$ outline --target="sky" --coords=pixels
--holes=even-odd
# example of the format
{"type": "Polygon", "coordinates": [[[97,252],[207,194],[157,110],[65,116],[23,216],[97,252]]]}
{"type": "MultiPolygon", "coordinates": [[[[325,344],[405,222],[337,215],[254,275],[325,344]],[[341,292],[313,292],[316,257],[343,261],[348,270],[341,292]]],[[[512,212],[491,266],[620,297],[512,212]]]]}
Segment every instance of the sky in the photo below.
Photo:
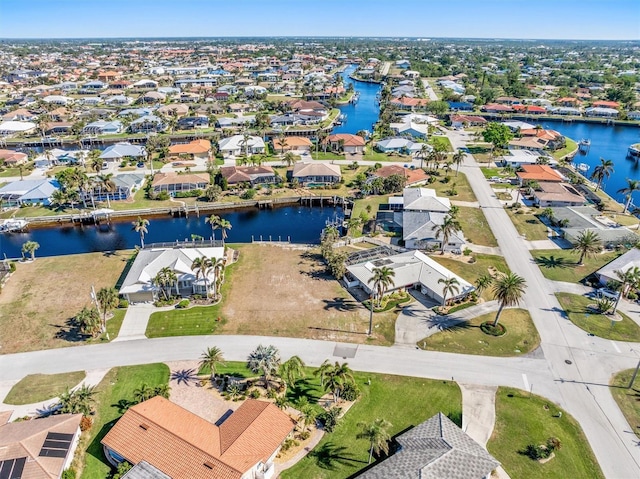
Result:
{"type": "Polygon", "coordinates": [[[640,40],[640,0],[350,0],[0,0],[0,38],[73,38],[275,36],[377,37],[558,39],[613,40],[640,40]]]}

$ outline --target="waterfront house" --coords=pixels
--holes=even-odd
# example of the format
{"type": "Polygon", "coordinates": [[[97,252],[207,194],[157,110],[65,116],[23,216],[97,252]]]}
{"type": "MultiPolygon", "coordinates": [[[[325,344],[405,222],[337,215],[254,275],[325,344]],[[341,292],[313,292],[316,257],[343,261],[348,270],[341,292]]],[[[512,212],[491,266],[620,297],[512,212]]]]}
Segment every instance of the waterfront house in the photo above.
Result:
{"type": "Polygon", "coordinates": [[[163,131],[165,129],[165,125],[162,119],[154,115],[145,115],[132,121],[129,126],[129,131],[132,133],[149,133],[153,132],[155,133],[163,131]]]}
{"type": "Polygon", "coordinates": [[[152,181],[152,188],[155,193],[164,191],[168,192],[173,197],[178,192],[184,192],[196,190],[203,190],[208,186],[210,178],[208,173],[188,173],[190,174],[169,172],[170,173],[156,173],[152,181]]]}
{"type": "Polygon", "coordinates": [[[585,109],[585,116],[592,117],[615,118],[617,118],[619,114],[618,110],[612,108],[602,107],[592,107],[585,109]]]}
{"type": "Polygon", "coordinates": [[[146,154],[145,148],[126,142],[120,142],[122,143],[117,143],[108,147],[101,153],[100,158],[106,161],[119,161],[127,157],[132,158],[144,158],[146,154]]]}
{"type": "Polygon", "coordinates": [[[520,134],[523,138],[526,137],[531,137],[540,138],[547,141],[546,148],[554,150],[562,148],[566,145],[566,138],[560,133],[554,130],[538,128],[524,129],[520,128],[520,134]]]}
{"type": "Polygon", "coordinates": [[[143,469],[153,471],[153,475],[135,476],[148,478],[169,477],[173,479],[270,479],[276,475],[274,461],[284,440],[290,436],[295,424],[289,416],[270,402],[248,399],[235,411],[222,417],[214,424],[162,397],[157,396],[128,409],[101,441],[106,458],[115,466],[125,460],[135,466],[145,462],[143,469]],[[160,477],[155,471],[160,471],[160,477]]]}
{"type": "Polygon", "coordinates": [[[565,178],[556,170],[547,165],[523,165],[520,171],[516,172],[516,175],[519,181],[520,187],[530,182],[548,182],[559,183],[565,181],[565,178]]]}
{"type": "Polygon", "coordinates": [[[620,282],[620,278],[618,277],[617,272],[625,273],[632,268],[640,268],[640,249],[636,248],[633,248],[604,266],[595,273],[600,283],[605,286],[611,281],[620,282]]]}
{"type": "Polygon", "coordinates": [[[290,151],[297,155],[309,153],[313,145],[310,139],[306,137],[294,136],[285,136],[282,141],[277,137],[272,140],[274,152],[285,152],[290,151]]]}
{"type": "Polygon", "coordinates": [[[185,116],[189,114],[189,106],[182,104],[167,104],[169,105],[164,105],[160,107],[155,112],[160,115],[173,116],[179,118],[185,116]]]}
{"type": "Polygon", "coordinates": [[[535,153],[541,155],[543,154],[543,150],[547,147],[548,141],[543,138],[537,137],[523,137],[521,138],[517,138],[510,140],[508,144],[510,149],[523,150],[528,150],[535,153]]]}
{"type": "Polygon", "coordinates": [[[209,118],[206,116],[190,116],[181,118],[177,122],[177,130],[186,130],[203,128],[207,128],[210,126],[209,122],[209,118]]]}
{"type": "Polygon", "coordinates": [[[259,184],[272,184],[277,182],[278,177],[270,166],[262,165],[258,166],[238,166],[220,167],[220,173],[225,179],[228,185],[234,185],[246,183],[250,184],[252,187],[259,184]]]}
{"type": "Polygon", "coordinates": [[[459,286],[459,292],[448,296],[448,300],[455,300],[462,299],[475,290],[473,286],[465,280],[438,263],[420,251],[410,251],[391,255],[386,254],[376,258],[362,262],[348,265],[344,280],[349,288],[360,288],[368,295],[374,294],[373,286],[370,281],[374,274],[373,269],[384,266],[389,268],[395,273],[392,279],[393,283],[386,291],[390,292],[400,290],[417,290],[426,296],[441,304],[443,300],[442,284],[438,280],[453,278],[457,279],[459,286]]]}
{"type": "Polygon", "coordinates": [[[401,110],[416,111],[425,110],[429,102],[429,100],[421,98],[412,98],[408,96],[402,96],[397,98],[393,98],[390,100],[390,104],[395,107],[401,110]]]}
{"type": "Polygon", "coordinates": [[[344,133],[334,134],[328,136],[326,140],[330,148],[334,151],[341,151],[345,153],[356,154],[360,154],[364,153],[365,147],[365,141],[361,136],[344,133]]]}
{"type": "Polygon", "coordinates": [[[499,467],[500,463],[479,444],[441,412],[426,421],[394,437],[399,446],[396,452],[359,475],[357,479],[407,479],[430,478],[466,479],[489,479],[492,475],[492,471],[499,467]]]}
{"type": "Polygon", "coordinates": [[[265,151],[265,144],[263,138],[256,136],[247,136],[246,141],[244,135],[235,135],[231,137],[222,139],[219,143],[219,151],[226,157],[232,157],[246,154],[250,155],[259,154],[263,154],[265,151]]]}
{"type": "Polygon", "coordinates": [[[0,124],[0,136],[4,136],[8,137],[20,134],[28,135],[35,132],[38,126],[34,123],[25,121],[5,121],[0,124]]]}
{"type": "Polygon", "coordinates": [[[0,149],[0,164],[4,164],[6,166],[15,166],[26,163],[28,159],[28,155],[24,153],[6,149],[0,149]]]}
{"type": "Polygon", "coordinates": [[[170,159],[174,159],[186,157],[191,160],[197,160],[195,159],[206,160],[210,159],[211,144],[209,140],[199,139],[200,140],[195,140],[188,143],[183,143],[171,145],[168,149],[170,159]]]}
{"type": "Polygon", "coordinates": [[[166,294],[187,297],[197,293],[203,295],[209,292],[214,280],[214,271],[209,271],[206,280],[202,276],[196,277],[196,273],[191,267],[196,258],[206,257],[214,261],[224,257],[224,248],[220,246],[208,246],[204,243],[202,247],[170,248],[147,248],[140,250],[118,293],[131,303],[152,302],[166,294]],[[154,281],[154,279],[162,268],[170,268],[176,275],[176,283],[168,286],[164,293],[154,281]]]}
{"type": "Polygon", "coordinates": [[[322,185],[338,183],[341,179],[341,171],[338,165],[316,162],[310,163],[298,162],[293,166],[292,179],[298,181],[300,185],[315,185],[322,184],[322,185]]]}
{"type": "Polygon", "coordinates": [[[387,165],[389,166],[384,166],[370,173],[370,178],[387,178],[394,175],[398,175],[404,177],[406,186],[422,184],[426,182],[430,176],[426,174],[423,169],[417,168],[406,168],[399,165],[387,165]]]}
{"type": "Polygon", "coordinates": [[[83,127],[82,133],[86,135],[118,134],[123,130],[123,126],[122,122],[116,120],[114,121],[97,120],[97,121],[92,122],[83,127]]]}
{"type": "Polygon", "coordinates": [[[449,117],[451,124],[452,128],[458,129],[470,126],[486,126],[487,121],[484,117],[472,115],[466,115],[454,114],[449,117]]]}
{"type": "Polygon", "coordinates": [[[93,188],[86,196],[87,200],[93,198],[94,201],[109,201],[126,200],[132,197],[135,192],[142,188],[145,178],[144,174],[127,173],[114,176],[111,180],[114,186],[113,191],[108,191],[104,189],[104,185],[100,183],[95,183],[93,188]]]}
{"type": "Polygon", "coordinates": [[[538,182],[535,188],[529,187],[529,193],[533,198],[534,204],[544,208],[545,207],[578,206],[584,205],[586,202],[585,198],[581,195],[578,192],[573,186],[566,183],[550,182],[538,182]]]}
{"type": "Polygon", "coordinates": [[[0,477],[8,479],[57,479],[62,477],[64,471],[71,466],[81,433],[80,426],[83,414],[57,414],[42,418],[24,421],[8,422],[11,414],[0,413],[0,477]]]}
{"type": "Polygon", "coordinates": [[[561,235],[574,245],[581,233],[587,231],[591,231],[597,234],[604,245],[613,247],[617,245],[628,245],[637,243],[640,239],[637,234],[613,220],[605,216],[593,206],[580,206],[576,207],[561,207],[552,209],[553,213],[554,223],[560,225],[561,235]]]}
{"type": "Polygon", "coordinates": [[[513,111],[513,109],[511,106],[498,104],[496,103],[492,103],[482,106],[481,110],[488,113],[509,113],[513,111]]]}
{"type": "Polygon", "coordinates": [[[0,200],[4,206],[11,207],[26,205],[34,205],[41,204],[47,206],[51,205],[51,199],[54,192],[58,190],[60,185],[55,179],[37,179],[35,180],[22,180],[11,182],[0,188],[0,200]]]}

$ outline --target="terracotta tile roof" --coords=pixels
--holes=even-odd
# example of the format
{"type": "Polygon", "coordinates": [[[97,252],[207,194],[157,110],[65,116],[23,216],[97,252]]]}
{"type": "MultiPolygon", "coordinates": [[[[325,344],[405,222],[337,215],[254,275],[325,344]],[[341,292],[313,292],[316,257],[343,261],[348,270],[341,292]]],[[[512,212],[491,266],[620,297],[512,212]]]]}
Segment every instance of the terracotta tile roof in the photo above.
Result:
{"type": "Polygon", "coordinates": [[[344,146],[365,146],[365,140],[361,137],[357,135],[349,134],[332,134],[327,137],[327,141],[331,143],[337,143],[343,140],[344,142],[344,146]]]}
{"type": "Polygon", "coordinates": [[[293,428],[294,424],[286,414],[270,403],[248,399],[219,427],[161,397],[156,397],[129,409],[103,439],[101,443],[134,464],[145,461],[175,479],[240,479],[245,472],[261,461],[266,461],[277,449],[293,428]]]}
{"type": "Polygon", "coordinates": [[[601,107],[614,108],[619,108],[620,104],[618,102],[612,101],[596,101],[594,102],[593,103],[593,107],[601,107]]]}
{"type": "Polygon", "coordinates": [[[399,98],[395,98],[390,101],[394,104],[399,104],[405,106],[409,106],[413,107],[420,106],[424,106],[428,104],[429,100],[420,98],[401,97],[399,98]]]}
{"type": "MultiPolygon", "coordinates": [[[[313,146],[311,140],[305,137],[293,136],[286,136],[285,139],[285,149],[289,149],[295,147],[307,146],[309,147],[313,146]]],[[[274,149],[278,150],[282,149],[281,143],[279,138],[274,138],[273,143],[274,149]]]]}
{"type": "Polygon", "coordinates": [[[554,130],[540,129],[523,129],[525,130],[520,130],[520,134],[525,137],[536,137],[541,138],[547,140],[556,140],[561,138],[562,134],[554,130]]]}
{"type": "Polygon", "coordinates": [[[514,110],[509,106],[503,105],[501,104],[491,103],[483,106],[482,109],[484,111],[494,111],[498,112],[501,111],[508,112],[514,110]]]}
{"type": "Polygon", "coordinates": [[[554,169],[547,165],[523,165],[521,173],[520,171],[515,174],[522,180],[531,180],[549,182],[560,182],[564,180],[554,169]]]}
{"type": "Polygon", "coordinates": [[[211,144],[209,140],[199,139],[186,144],[179,144],[173,145],[169,147],[169,154],[200,154],[209,152],[211,148],[211,144]]]}
{"type": "Polygon", "coordinates": [[[157,173],[154,177],[152,184],[153,186],[190,183],[194,184],[203,183],[208,183],[210,179],[209,175],[205,173],[177,174],[178,173],[157,173]]]}
{"type": "Polygon", "coordinates": [[[520,105],[513,105],[512,108],[516,111],[522,111],[532,113],[542,113],[546,112],[546,108],[540,106],[532,105],[524,105],[518,104],[520,105]]]}
{"type": "Polygon", "coordinates": [[[409,185],[426,180],[430,177],[423,170],[418,168],[414,169],[405,168],[398,165],[387,165],[389,166],[384,166],[376,170],[372,175],[379,177],[386,178],[393,175],[403,175],[407,180],[407,185],[409,185]]]}
{"type": "Polygon", "coordinates": [[[221,167],[220,172],[230,185],[245,182],[250,182],[262,178],[275,175],[273,169],[269,166],[253,166],[247,167],[232,166],[228,167],[221,167]]]}

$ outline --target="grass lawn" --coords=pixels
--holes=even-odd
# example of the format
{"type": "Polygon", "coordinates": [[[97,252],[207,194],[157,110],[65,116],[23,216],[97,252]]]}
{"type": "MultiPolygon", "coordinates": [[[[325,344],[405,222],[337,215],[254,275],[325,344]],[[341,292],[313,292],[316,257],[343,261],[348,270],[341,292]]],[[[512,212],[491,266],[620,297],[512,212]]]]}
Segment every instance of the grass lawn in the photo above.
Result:
{"type": "Polygon", "coordinates": [[[573,140],[567,137],[566,140],[566,144],[564,148],[551,152],[554,159],[559,160],[577,150],[578,144],[573,140]]]}
{"type": "Polygon", "coordinates": [[[453,171],[449,176],[450,180],[446,184],[443,180],[447,177],[439,177],[439,179],[433,183],[429,183],[424,187],[436,190],[438,196],[446,197],[452,200],[471,202],[477,201],[475,196],[464,173],[460,172],[456,175],[453,171]],[[449,196],[449,191],[454,184],[458,194],[454,196],[449,196]]]}
{"type": "Polygon", "coordinates": [[[540,268],[543,274],[546,278],[551,280],[577,283],[590,275],[619,256],[619,252],[608,252],[600,253],[591,258],[584,257],[584,263],[581,267],[577,263],[580,254],[569,250],[557,250],[539,250],[531,251],[532,256],[540,268]]]}
{"type": "Polygon", "coordinates": [[[632,388],[627,388],[633,375],[634,369],[628,369],[618,373],[611,379],[611,392],[620,409],[637,437],[640,438],[640,377],[637,377],[632,388]]]}
{"type": "Polygon", "coordinates": [[[78,477],[85,479],[104,479],[111,472],[111,467],[104,458],[102,445],[100,441],[125,411],[118,406],[120,400],[133,400],[133,392],[144,384],[153,387],[169,383],[169,367],[164,364],[147,364],[149,365],[122,367],[111,369],[96,388],[96,411],[92,428],[88,431],[83,433],[74,460],[74,465],[78,471],[83,471],[78,477]]]}
{"type": "Polygon", "coordinates": [[[483,213],[482,209],[470,207],[460,207],[459,220],[464,234],[470,243],[491,247],[498,246],[497,241],[483,213]]]}
{"type": "MultiPolygon", "coordinates": [[[[68,320],[91,302],[90,294],[92,285],[98,290],[103,287],[110,287],[116,284],[130,257],[131,251],[118,251],[112,254],[94,253],[38,258],[33,262],[18,263],[16,272],[7,281],[0,296],[0,351],[4,354],[69,346],[76,344],[87,344],[76,335],[69,334],[68,320]]],[[[119,328],[118,324],[120,311],[115,311],[115,319],[107,321],[110,334],[119,328]]]]}
{"type": "Polygon", "coordinates": [[[568,293],[557,293],[556,295],[563,309],[565,310],[570,321],[580,328],[596,336],[611,340],[640,342],[640,327],[636,323],[623,313],[619,311],[617,312],[623,319],[612,324],[611,320],[607,316],[600,314],[593,313],[587,308],[591,304],[595,304],[595,300],[587,297],[568,293]]]}
{"type": "MultiPolygon", "coordinates": [[[[488,164],[495,159],[491,155],[491,145],[487,143],[481,143],[479,144],[471,144],[467,145],[468,152],[473,155],[477,162],[481,164],[483,163],[488,164]]],[[[495,174],[492,174],[487,177],[494,176],[502,176],[499,168],[494,168],[494,170],[497,170],[495,174]]],[[[482,170],[486,177],[487,175],[485,172],[485,167],[482,170]]]]}
{"type": "MultiPolygon", "coordinates": [[[[389,431],[392,437],[411,426],[415,426],[441,411],[460,424],[461,412],[461,394],[458,386],[453,382],[377,374],[355,373],[354,377],[362,393],[361,397],[340,421],[334,432],[326,434],[314,450],[293,467],[283,472],[280,477],[284,479],[312,478],[317,479],[342,479],[351,476],[367,466],[369,443],[364,439],[356,439],[360,422],[368,423],[380,417],[393,424],[389,431]],[[371,385],[366,384],[370,378],[371,385]]],[[[316,377],[311,379],[305,387],[307,395],[319,397],[324,393],[319,389],[316,377]]]]}
{"type": "Polygon", "coordinates": [[[512,171],[508,176],[507,174],[504,169],[505,168],[495,167],[482,167],[480,168],[483,174],[486,178],[490,178],[495,176],[500,177],[504,177],[511,176],[513,175],[512,171]]]}
{"type": "Polygon", "coordinates": [[[11,389],[3,402],[7,404],[16,405],[22,405],[42,402],[57,397],[68,389],[73,388],[85,378],[85,371],[77,371],[75,372],[48,375],[44,374],[35,374],[26,376],[15,385],[11,389]]]}
{"type": "Polygon", "coordinates": [[[489,313],[459,324],[433,335],[418,342],[418,347],[425,350],[501,357],[516,356],[530,352],[539,346],[540,338],[527,310],[519,309],[505,309],[501,315],[500,322],[507,330],[507,334],[497,337],[485,334],[479,329],[482,322],[495,320],[495,313],[489,313]]]}
{"type": "MultiPolygon", "coordinates": [[[[521,213],[507,207],[506,211],[511,219],[519,234],[523,236],[529,241],[544,240],[548,239],[547,231],[547,227],[538,217],[533,214],[522,211],[521,213]]],[[[524,210],[522,208],[518,211],[524,210]]]]}
{"type": "Polygon", "coordinates": [[[380,205],[388,203],[388,198],[393,195],[377,195],[375,196],[371,196],[361,199],[356,199],[354,205],[352,215],[353,218],[357,218],[364,210],[370,218],[375,218],[380,205]],[[371,206],[370,212],[367,211],[367,206],[371,206]]]}
{"type": "Polygon", "coordinates": [[[443,151],[449,152],[453,152],[453,148],[451,143],[448,137],[444,136],[431,136],[428,142],[430,144],[434,146],[434,147],[437,145],[441,145],[445,150],[443,151]]]}
{"type": "Polygon", "coordinates": [[[311,152],[311,155],[314,160],[324,161],[341,160],[345,160],[344,154],[338,154],[328,151],[326,153],[321,150],[317,152],[317,154],[315,150],[311,152]]]}
{"type": "Polygon", "coordinates": [[[113,312],[113,316],[107,320],[107,332],[109,336],[109,340],[114,340],[118,335],[127,310],[125,309],[117,309],[113,312]]]}
{"type": "MultiPolygon", "coordinates": [[[[502,272],[508,273],[509,269],[503,257],[502,256],[473,253],[472,256],[476,259],[476,263],[467,263],[461,260],[455,259],[437,254],[430,255],[430,257],[464,279],[473,284],[480,276],[489,274],[489,268],[493,267],[502,272]]],[[[493,299],[491,291],[486,290],[482,292],[481,297],[487,300],[493,299]]]]}
{"type": "Polygon", "coordinates": [[[500,462],[507,473],[514,478],[540,479],[591,478],[605,478],[599,466],[584,434],[577,421],[564,411],[544,398],[511,388],[499,387],[496,396],[496,421],[493,433],[487,445],[488,451],[500,462]],[[550,437],[557,437],[561,443],[561,449],[555,452],[555,458],[543,465],[520,453],[530,444],[541,445],[550,437]],[[563,417],[554,417],[561,411],[563,417]]]}
{"type": "Polygon", "coordinates": [[[389,154],[381,152],[374,151],[370,147],[363,156],[363,160],[365,161],[388,162],[386,161],[397,162],[404,162],[411,163],[412,159],[410,155],[389,154]]]}

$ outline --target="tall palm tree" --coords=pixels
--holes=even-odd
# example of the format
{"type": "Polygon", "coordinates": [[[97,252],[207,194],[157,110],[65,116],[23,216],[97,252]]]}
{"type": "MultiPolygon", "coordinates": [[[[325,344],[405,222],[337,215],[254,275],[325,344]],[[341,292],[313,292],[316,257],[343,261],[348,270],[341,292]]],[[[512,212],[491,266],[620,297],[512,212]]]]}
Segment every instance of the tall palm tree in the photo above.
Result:
{"type": "Polygon", "coordinates": [[[102,170],[103,161],[100,157],[102,151],[95,149],[90,151],[88,155],[89,163],[89,168],[96,173],[98,173],[102,170]]]}
{"type": "Polygon", "coordinates": [[[609,178],[614,171],[614,162],[611,160],[605,160],[604,158],[600,158],[600,164],[595,167],[593,172],[590,177],[593,180],[597,180],[596,191],[601,187],[602,182],[605,178],[609,178]]]}
{"type": "Polygon", "coordinates": [[[307,429],[311,424],[314,424],[317,417],[317,411],[311,404],[307,404],[300,408],[303,425],[303,434],[307,429]]]}
{"type": "Polygon", "coordinates": [[[279,366],[278,374],[288,388],[289,387],[294,386],[297,380],[305,377],[305,364],[299,356],[293,356],[279,366]]]}
{"type": "Polygon", "coordinates": [[[224,247],[225,240],[227,237],[227,230],[228,230],[232,229],[232,225],[229,221],[222,218],[221,217],[218,221],[218,226],[221,230],[222,243],[224,247]]]}
{"type": "Polygon", "coordinates": [[[622,214],[626,214],[628,210],[631,203],[633,193],[640,190],[640,180],[628,179],[627,177],[627,186],[617,191],[617,193],[621,193],[621,194],[625,195],[626,200],[624,209],[622,214]]]}
{"type": "Polygon", "coordinates": [[[215,229],[219,229],[219,222],[221,218],[218,216],[214,214],[213,214],[206,218],[205,219],[205,223],[209,223],[211,227],[212,231],[212,237],[214,241],[215,239],[215,229]]]}
{"type": "Polygon", "coordinates": [[[613,310],[614,314],[617,309],[619,302],[622,297],[626,297],[632,289],[640,287],[640,267],[635,266],[630,268],[625,271],[619,270],[614,271],[620,283],[620,292],[616,300],[615,305],[613,310]]]}
{"type": "Polygon", "coordinates": [[[453,162],[456,166],[456,176],[458,176],[459,168],[462,163],[463,162],[465,157],[465,153],[460,149],[459,148],[453,156],[452,155],[452,160],[453,162]]]}
{"type": "Polygon", "coordinates": [[[526,286],[526,282],[523,278],[512,272],[507,273],[509,274],[500,275],[494,282],[493,293],[494,299],[499,300],[499,307],[493,325],[494,327],[498,325],[499,319],[503,309],[506,306],[513,306],[518,305],[524,294],[526,286]]]}
{"type": "Polygon", "coordinates": [[[201,277],[203,278],[205,285],[205,291],[207,298],[209,293],[208,284],[208,275],[211,270],[213,266],[211,260],[205,256],[194,258],[190,268],[195,272],[196,281],[201,277]]]}
{"type": "Polygon", "coordinates": [[[132,224],[133,228],[132,229],[136,231],[140,235],[141,247],[144,248],[144,237],[148,230],[147,226],[151,223],[145,218],[139,216],[132,224]]]}
{"type": "Polygon", "coordinates": [[[377,267],[372,269],[373,276],[368,280],[368,284],[372,284],[377,296],[379,306],[381,305],[384,294],[388,288],[394,284],[395,271],[385,265],[381,267],[377,267]]]}
{"type": "Polygon", "coordinates": [[[177,276],[173,270],[169,267],[161,268],[153,279],[153,283],[160,288],[165,297],[165,299],[169,299],[168,289],[170,290],[171,287],[176,284],[177,280],[177,276]]]}
{"type": "Polygon", "coordinates": [[[442,224],[436,224],[432,227],[432,231],[436,231],[436,239],[441,238],[441,254],[443,254],[451,236],[452,235],[461,230],[460,224],[452,215],[448,215],[444,217],[442,224]]]}
{"type": "Polygon", "coordinates": [[[289,151],[284,154],[283,159],[285,163],[288,167],[290,167],[300,158],[290,151],[289,151]]]}
{"type": "Polygon", "coordinates": [[[372,460],[374,452],[377,456],[382,452],[388,455],[390,436],[388,429],[393,426],[387,421],[383,419],[378,418],[370,423],[359,423],[358,426],[360,430],[356,437],[359,439],[365,439],[370,442],[369,459],[368,463],[370,464],[372,460]]]}
{"type": "Polygon", "coordinates": [[[216,368],[218,364],[224,364],[224,358],[221,349],[216,346],[207,348],[201,355],[199,365],[201,369],[209,368],[211,381],[215,380],[216,374],[216,368]]]}
{"type": "Polygon", "coordinates": [[[31,261],[35,259],[35,251],[40,247],[39,243],[38,243],[34,241],[26,241],[22,246],[21,251],[24,259],[25,254],[29,253],[31,257],[31,261]]]}
{"type": "Polygon", "coordinates": [[[224,277],[224,269],[226,265],[226,258],[220,258],[216,259],[212,258],[211,262],[214,273],[214,298],[217,298],[219,294],[220,285],[224,277]]]}
{"type": "Polygon", "coordinates": [[[102,330],[100,317],[98,311],[94,308],[90,308],[84,307],[74,318],[74,323],[81,333],[89,335],[92,337],[96,337],[100,332],[102,330]]]}
{"type": "Polygon", "coordinates": [[[420,151],[419,149],[419,154],[421,162],[420,168],[422,169],[423,167],[424,159],[428,158],[432,150],[432,147],[426,143],[422,143],[420,151]]]}
{"type": "Polygon", "coordinates": [[[598,253],[601,249],[601,240],[598,234],[592,230],[584,230],[576,237],[576,241],[572,249],[573,252],[581,253],[578,261],[578,265],[583,265],[583,261],[584,257],[591,257],[598,253]]]}
{"type": "Polygon", "coordinates": [[[484,274],[479,277],[475,282],[475,286],[477,294],[480,296],[482,292],[486,290],[490,287],[493,282],[493,278],[489,275],[488,274],[484,274]]]}
{"type": "Polygon", "coordinates": [[[320,376],[322,387],[327,391],[332,393],[334,403],[337,403],[341,393],[347,383],[353,384],[355,382],[352,371],[346,362],[341,364],[336,361],[333,365],[327,359],[315,373],[320,376]]]}
{"type": "Polygon", "coordinates": [[[101,188],[106,192],[107,196],[107,204],[110,208],[110,202],[109,193],[115,192],[116,186],[113,180],[113,173],[109,173],[105,174],[101,174],[96,177],[96,179],[101,188]]]}
{"type": "Polygon", "coordinates": [[[104,287],[99,290],[96,295],[96,298],[100,306],[100,309],[102,313],[102,331],[106,331],[106,317],[109,312],[117,307],[119,301],[118,292],[115,288],[111,287],[104,287]]]}
{"type": "Polygon", "coordinates": [[[442,306],[446,306],[447,302],[447,297],[449,294],[453,295],[458,293],[460,284],[458,280],[454,277],[447,278],[440,278],[438,281],[439,284],[443,284],[443,302],[442,306]]]}
{"type": "Polygon", "coordinates": [[[247,367],[253,372],[262,375],[266,390],[270,390],[270,385],[269,378],[277,372],[280,364],[280,358],[278,349],[272,345],[266,346],[260,345],[248,355],[247,367]]]}

